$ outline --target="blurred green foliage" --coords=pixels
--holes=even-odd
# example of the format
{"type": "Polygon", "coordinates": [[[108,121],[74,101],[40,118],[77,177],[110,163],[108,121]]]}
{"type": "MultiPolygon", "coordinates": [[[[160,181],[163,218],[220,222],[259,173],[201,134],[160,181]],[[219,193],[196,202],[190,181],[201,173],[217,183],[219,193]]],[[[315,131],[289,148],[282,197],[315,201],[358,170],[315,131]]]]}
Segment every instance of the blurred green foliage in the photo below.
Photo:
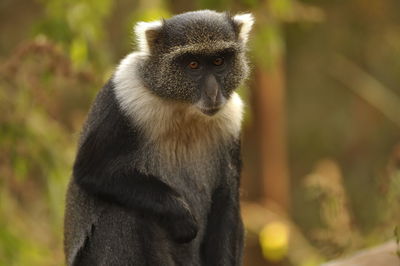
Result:
{"type": "Polygon", "coordinates": [[[36,26],[34,34],[43,34],[47,37],[63,45],[69,52],[72,62],[78,66],[97,60],[102,62],[107,59],[105,53],[90,54],[91,51],[100,51],[105,49],[104,42],[104,21],[112,10],[112,0],[87,0],[83,1],[79,0],[39,0],[44,9],[44,18],[36,26]]]}
{"type": "Polygon", "coordinates": [[[43,40],[21,46],[10,59],[2,67],[0,89],[0,127],[1,131],[0,146],[0,170],[1,174],[0,191],[0,265],[62,265],[62,224],[65,189],[71,170],[75,144],[77,140],[76,133],[84,117],[94,93],[91,87],[97,83],[90,74],[74,70],[70,60],[51,42],[43,40]]]}

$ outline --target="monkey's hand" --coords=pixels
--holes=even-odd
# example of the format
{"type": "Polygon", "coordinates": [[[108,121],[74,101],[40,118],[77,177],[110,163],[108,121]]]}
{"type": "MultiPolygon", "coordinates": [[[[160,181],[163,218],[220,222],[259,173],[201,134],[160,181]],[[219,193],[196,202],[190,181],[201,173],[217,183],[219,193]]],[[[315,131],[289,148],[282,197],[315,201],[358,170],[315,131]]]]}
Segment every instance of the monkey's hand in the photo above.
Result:
{"type": "Polygon", "coordinates": [[[173,240],[178,243],[187,243],[191,241],[196,237],[198,230],[198,224],[195,218],[191,212],[188,205],[182,200],[181,202],[183,207],[182,211],[183,212],[176,216],[168,216],[162,221],[163,225],[173,240]]]}

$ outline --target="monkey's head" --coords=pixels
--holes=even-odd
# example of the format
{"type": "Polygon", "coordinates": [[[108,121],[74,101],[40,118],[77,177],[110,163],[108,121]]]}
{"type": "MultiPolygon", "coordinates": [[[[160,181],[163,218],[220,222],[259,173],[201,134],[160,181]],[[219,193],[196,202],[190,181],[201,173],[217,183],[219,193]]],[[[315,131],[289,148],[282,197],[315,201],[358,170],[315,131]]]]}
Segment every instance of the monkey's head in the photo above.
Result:
{"type": "Polygon", "coordinates": [[[150,22],[141,22],[137,24],[135,30],[140,50],[146,55],[146,59],[139,68],[141,78],[145,86],[160,97],[196,106],[201,112],[207,115],[213,115],[221,109],[230,97],[232,93],[248,75],[248,67],[245,55],[247,38],[253,23],[253,17],[250,13],[232,16],[226,13],[219,13],[208,10],[199,11],[184,13],[165,20],[150,22]]]}

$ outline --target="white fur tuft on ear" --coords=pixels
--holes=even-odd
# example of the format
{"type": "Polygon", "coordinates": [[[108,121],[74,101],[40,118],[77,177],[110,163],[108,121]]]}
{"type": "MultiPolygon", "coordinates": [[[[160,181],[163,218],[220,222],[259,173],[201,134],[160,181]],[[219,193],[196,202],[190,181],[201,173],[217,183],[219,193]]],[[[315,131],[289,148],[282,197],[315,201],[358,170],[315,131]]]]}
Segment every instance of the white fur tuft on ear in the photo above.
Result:
{"type": "Polygon", "coordinates": [[[145,22],[138,22],[135,26],[134,30],[138,44],[138,46],[141,52],[150,53],[149,48],[148,39],[146,35],[146,32],[159,29],[162,26],[162,22],[158,20],[159,21],[145,22]]]}
{"type": "Polygon", "coordinates": [[[234,16],[233,18],[234,22],[238,24],[239,26],[239,39],[240,39],[245,43],[247,42],[249,33],[251,30],[254,23],[254,16],[250,13],[247,13],[243,14],[239,14],[234,16]]]}

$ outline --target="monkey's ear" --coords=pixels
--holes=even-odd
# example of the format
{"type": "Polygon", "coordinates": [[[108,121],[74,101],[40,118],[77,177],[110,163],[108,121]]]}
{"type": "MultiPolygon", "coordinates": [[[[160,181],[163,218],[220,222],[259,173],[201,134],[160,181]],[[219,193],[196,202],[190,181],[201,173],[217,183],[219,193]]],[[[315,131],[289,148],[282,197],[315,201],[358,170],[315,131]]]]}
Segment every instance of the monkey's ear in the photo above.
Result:
{"type": "Polygon", "coordinates": [[[232,18],[239,41],[240,39],[245,45],[247,42],[249,33],[251,30],[254,23],[254,16],[250,13],[246,13],[244,14],[239,14],[232,17],[232,18]]]}
{"type": "Polygon", "coordinates": [[[140,51],[147,53],[150,53],[154,47],[157,42],[158,39],[163,25],[162,21],[154,21],[152,22],[138,22],[135,27],[134,29],[136,37],[140,51]]]}

